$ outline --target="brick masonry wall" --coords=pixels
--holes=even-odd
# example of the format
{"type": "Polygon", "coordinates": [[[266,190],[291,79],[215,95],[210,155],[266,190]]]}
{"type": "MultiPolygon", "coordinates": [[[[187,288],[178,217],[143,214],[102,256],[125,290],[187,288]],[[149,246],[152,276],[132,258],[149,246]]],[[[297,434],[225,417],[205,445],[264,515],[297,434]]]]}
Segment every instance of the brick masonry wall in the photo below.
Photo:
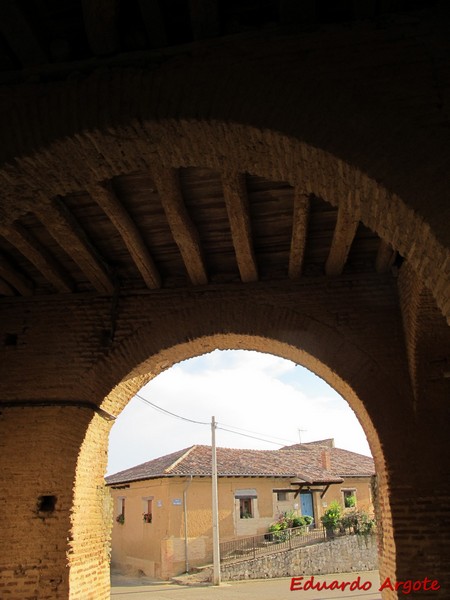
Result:
{"type": "Polygon", "coordinates": [[[112,422],[99,415],[94,415],[90,423],[80,449],[76,469],[73,506],[71,514],[71,533],[69,543],[68,557],[70,600],[110,600],[110,576],[109,572],[110,554],[110,544],[113,514],[112,498],[104,484],[104,476],[107,466],[108,436],[112,422]]]}
{"type": "Polygon", "coordinates": [[[0,413],[0,511],[1,533],[0,558],[0,598],[7,600],[46,599],[67,599],[69,591],[69,570],[67,566],[68,539],[71,529],[70,519],[74,500],[73,493],[75,468],[81,444],[91,415],[90,411],[74,408],[37,407],[32,408],[2,409],[0,413]]]}
{"type": "Polygon", "coordinates": [[[345,573],[374,570],[378,569],[377,543],[374,535],[368,536],[348,536],[298,549],[262,557],[239,563],[221,565],[221,574],[224,581],[267,578],[318,575],[337,573],[345,573]]]}
{"type": "MultiPolygon", "coordinates": [[[[219,170],[238,170],[291,183],[302,193],[313,193],[336,205],[348,205],[354,215],[399,250],[434,296],[443,315],[450,315],[449,205],[445,165],[450,153],[450,139],[445,123],[448,113],[448,41],[438,21],[393,27],[355,27],[328,35],[312,34],[276,41],[244,42],[240,48],[225,43],[219,51],[197,49],[151,69],[111,69],[69,77],[63,82],[3,88],[1,119],[2,226],[31,210],[44,198],[85,190],[93,183],[125,173],[150,169],[155,159],[169,166],[203,166],[219,170]]],[[[280,354],[314,370],[346,397],[365,429],[377,464],[381,518],[380,571],[394,578],[438,574],[443,590],[429,598],[450,597],[450,537],[449,533],[450,471],[448,380],[423,366],[428,344],[410,350],[408,362],[405,348],[424,334],[421,326],[404,343],[404,327],[422,317],[401,320],[396,285],[380,277],[327,280],[319,277],[290,284],[218,287],[119,298],[118,321],[112,324],[111,300],[94,295],[70,299],[2,300],[0,335],[17,334],[17,346],[0,346],[0,396],[3,402],[92,401],[117,415],[141,384],[179,360],[218,348],[249,348],[280,354]],[[421,383],[412,390],[409,369],[420,373],[421,383]],[[114,325],[116,333],[111,346],[101,341],[114,325]]],[[[0,438],[2,543],[0,550],[1,595],[8,589],[10,598],[86,598],[98,584],[100,598],[107,597],[106,556],[108,529],[101,481],[107,433],[87,409],[53,407],[3,409],[0,438]],[[55,517],[35,515],[38,496],[56,495],[55,517]]],[[[448,346],[441,345],[441,323],[428,341],[441,349],[441,366],[448,362],[448,346]]]]}
{"type": "Polygon", "coordinates": [[[2,141],[0,175],[5,211],[0,218],[6,224],[41,201],[41,194],[47,197],[81,191],[98,182],[125,173],[150,170],[156,161],[172,167],[199,165],[219,170],[238,170],[291,183],[303,194],[315,193],[334,205],[348,205],[354,215],[406,257],[434,295],[442,311],[450,318],[448,247],[450,243],[447,184],[442,167],[450,153],[450,144],[445,122],[449,111],[448,54],[439,49],[448,43],[448,34],[436,20],[424,24],[344,29],[331,35],[307,35],[242,43],[222,43],[219,48],[197,46],[194,53],[165,61],[156,69],[111,69],[70,77],[64,82],[3,88],[1,120],[2,141]]]}
{"type": "MultiPolygon", "coordinates": [[[[449,591],[448,538],[443,516],[450,501],[448,469],[450,462],[445,420],[441,419],[445,398],[434,395],[425,422],[416,423],[415,403],[410,385],[396,286],[380,276],[359,279],[329,281],[324,278],[275,285],[263,284],[172,292],[168,291],[120,298],[115,338],[111,346],[103,346],[101,332],[108,325],[110,301],[93,297],[54,302],[36,300],[20,302],[20,309],[4,303],[2,333],[18,333],[17,345],[0,347],[0,360],[5,373],[0,382],[0,393],[5,401],[95,402],[112,414],[118,414],[135,391],[146,381],[179,360],[218,348],[247,348],[275,353],[311,368],[343,394],[357,414],[366,431],[375,459],[379,480],[380,530],[380,569],[382,576],[439,575],[444,595],[449,591]]],[[[42,598],[66,598],[70,581],[70,598],[107,599],[108,506],[103,497],[103,476],[106,458],[108,424],[87,408],[37,407],[4,408],[1,417],[1,508],[6,537],[0,551],[4,587],[36,586],[42,598]],[[33,513],[38,495],[56,494],[58,518],[41,520],[33,513]],[[11,518],[11,501],[18,507],[11,518]]],[[[385,592],[384,598],[395,598],[395,593],[385,592]]]]}

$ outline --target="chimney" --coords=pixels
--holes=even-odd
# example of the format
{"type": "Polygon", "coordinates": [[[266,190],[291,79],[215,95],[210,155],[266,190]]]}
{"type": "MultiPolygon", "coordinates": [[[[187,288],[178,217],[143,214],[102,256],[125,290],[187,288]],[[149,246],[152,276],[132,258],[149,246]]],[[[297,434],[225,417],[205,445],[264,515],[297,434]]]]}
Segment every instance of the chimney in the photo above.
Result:
{"type": "Polygon", "coordinates": [[[326,470],[331,470],[331,456],[330,449],[328,448],[323,448],[321,454],[321,456],[322,468],[326,470]]]}

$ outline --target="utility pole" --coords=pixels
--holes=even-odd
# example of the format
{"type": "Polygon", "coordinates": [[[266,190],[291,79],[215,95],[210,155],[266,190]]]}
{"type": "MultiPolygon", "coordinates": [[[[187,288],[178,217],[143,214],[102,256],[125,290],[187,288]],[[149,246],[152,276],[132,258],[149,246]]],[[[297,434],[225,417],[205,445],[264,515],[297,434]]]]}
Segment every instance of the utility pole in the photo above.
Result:
{"type": "Polygon", "coordinates": [[[304,431],[305,432],[309,430],[303,429],[298,428],[298,430],[299,442],[302,443],[301,435],[304,431]]]}
{"type": "Polygon", "coordinates": [[[211,423],[212,443],[212,511],[213,533],[213,584],[218,586],[221,582],[220,565],[219,532],[218,505],[217,467],[216,444],[215,437],[216,425],[215,418],[213,415],[211,423]]]}

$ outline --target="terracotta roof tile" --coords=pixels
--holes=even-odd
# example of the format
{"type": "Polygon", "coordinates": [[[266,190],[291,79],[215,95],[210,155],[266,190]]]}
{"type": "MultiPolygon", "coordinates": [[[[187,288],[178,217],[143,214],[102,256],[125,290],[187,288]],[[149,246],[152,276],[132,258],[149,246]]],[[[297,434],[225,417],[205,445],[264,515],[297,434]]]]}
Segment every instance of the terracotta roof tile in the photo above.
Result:
{"type": "Polygon", "coordinates": [[[173,453],[160,457],[151,461],[146,462],[131,468],[121,471],[106,478],[107,484],[111,484],[145,479],[149,478],[162,477],[167,475],[167,471],[171,466],[182,458],[184,454],[190,450],[190,448],[186,448],[173,453]]]}
{"type": "Polygon", "coordinates": [[[312,442],[305,444],[297,444],[290,446],[283,447],[280,451],[284,451],[300,450],[306,447],[314,454],[314,462],[323,465],[323,452],[329,452],[330,460],[330,467],[329,471],[335,475],[342,477],[357,477],[370,476],[375,474],[375,468],[373,458],[346,450],[334,447],[329,444],[330,440],[323,440],[318,442],[312,442]]]}
{"type": "MultiPolygon", "coordinates": [[[[327,446],[325,451],[330,452],[331,468],[325,470],[322,456],[325,446],[318,444],[298,444],[273,451],[221,448],[217,448],[218,476],[277,477],[297,478],[308,483],[330,483],[342,481],[342,476],[369,476],[374,474],[373,460],[365,456],[344,450],[327,446]]],[[[106,481],[108,485],[155,478],[175,476],[211,476],[211,446],[196,445],[150,461],[107,477],[106,481]]]]}

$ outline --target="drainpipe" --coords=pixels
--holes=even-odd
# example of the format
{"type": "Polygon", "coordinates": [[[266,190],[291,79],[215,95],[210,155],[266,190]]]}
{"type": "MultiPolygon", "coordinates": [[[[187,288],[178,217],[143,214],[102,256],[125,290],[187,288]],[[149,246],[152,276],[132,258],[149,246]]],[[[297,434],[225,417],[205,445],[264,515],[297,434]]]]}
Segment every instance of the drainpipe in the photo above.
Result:
{"type": "Polygon", "coordinates": [[[186,573],[189,573],[188,545],[188,534],[187,511],[187,491],[192,481],[192,474],[183,491],[183,498],[184,520],[184,524],[185,546],[185,567],[186,573]]]}

